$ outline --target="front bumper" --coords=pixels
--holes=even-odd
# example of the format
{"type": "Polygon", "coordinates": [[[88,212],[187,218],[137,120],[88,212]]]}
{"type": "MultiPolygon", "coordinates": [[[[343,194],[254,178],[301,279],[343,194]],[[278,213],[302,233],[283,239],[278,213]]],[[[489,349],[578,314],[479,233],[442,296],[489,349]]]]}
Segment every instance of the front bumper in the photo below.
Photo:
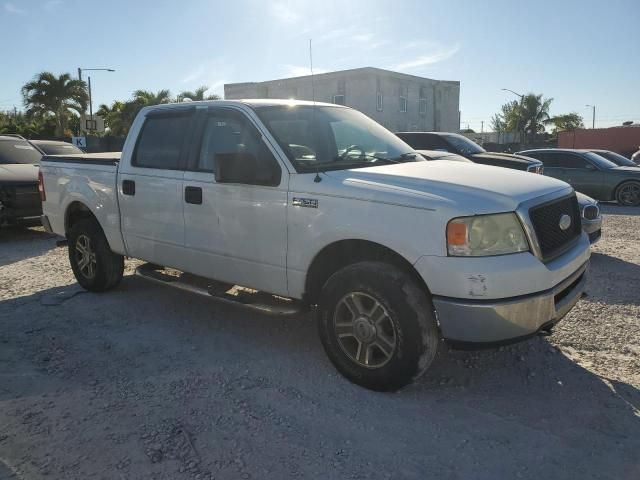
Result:
{"type": "Polygon", "coordinates": [[[588,235],[590,243],[593,244],[597,243],[601,237],[602,218],[600,215],[598,218],[591,220],[585,219],[583,216],[582,221],[582,228],[584,232],[588,235]]]}
{"type": "Polygon", "coordinates": [[[434,296],[433,301],[444,338],[454,343],[472,344],[486,344],[509,343],[523,339],[551,326],[561,320],[574,306],[580,298],[585,287],[589,262],[587,261],[574,272],[551,289],[533,294],[498,300],[483,300],[461,299],[434,296]]]}

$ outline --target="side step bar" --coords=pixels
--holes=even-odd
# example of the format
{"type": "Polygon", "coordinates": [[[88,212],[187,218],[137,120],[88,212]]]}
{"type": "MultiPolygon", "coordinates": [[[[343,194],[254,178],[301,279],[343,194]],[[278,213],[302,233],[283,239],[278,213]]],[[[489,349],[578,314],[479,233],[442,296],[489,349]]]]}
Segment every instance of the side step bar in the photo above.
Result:
{"type": "Polygon", "coordinates": [[[219,282],[179,271],[147,263],[139,267],[135,270],[136,275],[151,281],[157,283],[204,296],[229,304],[237,305],[267,314],[274,315],[293,315],[304,311],[303,304],[294,300],[277,296],[235,285],[219,282]]]}

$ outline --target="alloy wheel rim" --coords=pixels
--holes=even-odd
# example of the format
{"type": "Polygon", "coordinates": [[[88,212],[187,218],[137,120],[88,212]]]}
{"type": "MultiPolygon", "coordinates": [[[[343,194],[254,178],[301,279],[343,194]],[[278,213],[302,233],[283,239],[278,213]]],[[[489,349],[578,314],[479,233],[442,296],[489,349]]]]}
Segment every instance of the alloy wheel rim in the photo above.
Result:
{"type": "Polygon", "coordinates": [[[372,296],[362,292],[350,292],[337,303],[334,314],[334,329],[338,343],[343,352],[354,362],[363,367],[373,369],[382,367],[390,361],[396,350],[398,337],[395,326],[389,314],[382,304],[372,296]]]}
{"type": "Polygon", "coordinates": [[[89,237],[85,235],[81,235],[76,239],[75,246],[75,256],[78,267],[83,276],[88,279],[92,279],[95,277],[97,261],[95,252],[93,249],[91,241],[89,237]]]}
{"type": "Polygon", "coordinates": [[[621,189],[620,194],[620,199],[622,204],[629,205],[636,205],[640,200],[640,185],[631,184],[630,185],[626,185],[621,189]]]}

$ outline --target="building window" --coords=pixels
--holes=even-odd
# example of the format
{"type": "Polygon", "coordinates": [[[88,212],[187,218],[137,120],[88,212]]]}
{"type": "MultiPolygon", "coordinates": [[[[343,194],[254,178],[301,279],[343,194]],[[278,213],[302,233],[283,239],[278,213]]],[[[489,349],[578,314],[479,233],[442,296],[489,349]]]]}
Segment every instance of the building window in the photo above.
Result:
{"type": "Polygon", "coordinates": [[[398,99],[400,100],[399,102],[400,112],[405,113],[407,112],[407,98],[404,96],[402,96],[398,99]]]}
{"type": "Polygon", "coordinates": [[[334,95],[333,98],[333,103],[336,104],[341,105],[345,105],[345,95],[334,95]]]}
{"type": "Polygon", "coordinates": [[[422,114],[426,114],[427,112],[427,99],[425,98],[420,98],[419,101],[419,113],[422,114]]]}
{"type": "Polygon", "coordinates": [[[383,96],[382,92],[378,91],[377,94],[376,103],[376,107],[377,111],[383,111],[383,96]]]}

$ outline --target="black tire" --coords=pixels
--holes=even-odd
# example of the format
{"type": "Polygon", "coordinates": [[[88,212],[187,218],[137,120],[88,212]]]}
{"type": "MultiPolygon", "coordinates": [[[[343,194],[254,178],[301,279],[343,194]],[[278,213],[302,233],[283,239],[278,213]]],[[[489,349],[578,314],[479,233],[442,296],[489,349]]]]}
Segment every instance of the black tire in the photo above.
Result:
{"type": "Polygon", "coordinates": [[[352,382],[372,390],[381,391],[395,391],[411,383],[423,374],[431,364],[435,356],[440,338],[429,293],[417,285],[412,277],[400,269],[387,263],[368,261],[347,266],[332,275],[323,287],[318,304],[318,322],[319,334],[326,353],[339,372],[352,382]],[[378,313],[356,317],[351,307],[355,297],[358,304],[367,309],[378,308],[378,313]],[[350,317],[354,319],[351,337],[348,324],[339,320],[350,317]],[[363,347],[366,351],[364,361],[358,361],[363,347]],[[382,323],[372,321],[373,317],[383,317],[382,323]],[[389,349],[389,340],[394,340],[394,349],[389,349]],[[386,351],[376,345],[386,343],[386,351]],[[385,338],[384,342],[378,340],[379,336],[385,338]],[[371,360],[370,366],[363,365],[371,360]]]}
{"type": "Polygon", "coordinates": [[[616,200],[620,205],[627,206],[640,206],[640,182],[634,181],[625,181],[618,186],[616,190],[616,200]]]}
{"type": "Polygon", "coordinates": [[[76,279],[81,286],[87,290],[95,292],[101,292],[109,290],[118,285],[123,277],[124,267],[124,257],[112,252],[101,228],[94,219],[82,219],[73,225],[67,236],[68,244],[69,260],[76,279]],[[89,251],[92,256],[92,270],[82,265],[81,247],[85,247],[88,239],[89,251]]]}

